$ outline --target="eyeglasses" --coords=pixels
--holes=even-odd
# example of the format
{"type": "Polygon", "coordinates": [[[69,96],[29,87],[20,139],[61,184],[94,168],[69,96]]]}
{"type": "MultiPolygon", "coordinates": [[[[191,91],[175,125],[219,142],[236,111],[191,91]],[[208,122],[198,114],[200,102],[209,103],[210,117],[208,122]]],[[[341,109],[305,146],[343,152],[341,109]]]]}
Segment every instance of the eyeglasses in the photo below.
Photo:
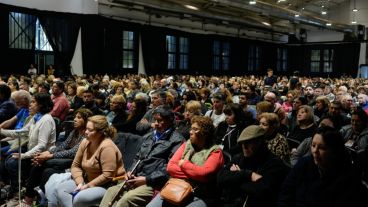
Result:
{"type": "Polygon", "coordinates": [[[190,130],[191,131],[193,131],[197,133],[201,130],[198,128],[191,127],[190,130]]]}

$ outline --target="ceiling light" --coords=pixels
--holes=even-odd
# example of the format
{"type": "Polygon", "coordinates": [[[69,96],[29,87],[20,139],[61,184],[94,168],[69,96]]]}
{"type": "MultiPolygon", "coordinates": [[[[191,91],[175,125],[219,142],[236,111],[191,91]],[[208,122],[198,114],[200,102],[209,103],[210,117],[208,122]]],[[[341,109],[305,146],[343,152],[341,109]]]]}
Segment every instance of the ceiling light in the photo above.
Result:
{"type": "Polygon", "coordinates": [[[324,8],[326,6],[323,5],[320,7],[324,8]]]}
{"type": "Polygon", "coordinates": [[[263,24],[267,26],[271,26],[271,24],[267,22],[260,22],[263,24]]]}
{"type": "Polygon", "coordinates": [[[321,11],[322,16],[323,15],[326,15],[327,13],[327,11],[321,11]]]}
{"type": "Polygon", "coordinates": [[[198,7],[197,7],[190,5],[184,5],[186,8],[194,10],[199,10],[198,7]]]}
{"type": "Polygon", "coordinates": [[[249,3],[251,5],[255,5],[256,4],[256,0],[250,0],[249,3]]]}
{"type": "Polygon", "coordinates": [[[355,12],[358,12],[358,9],[355,8],[351,11],[355,12]]]}
{"type": "Polygon", "coordinates": [[[330,23],[326,23],[326,26],[332,26],[332,24],[330,23]]]}
{"type": "Polygon", "coordinates": [[[356,24],[358,23],[354,20],[350,23],[355,24],[356,24]]]}
{"type": "Polygon", "coordinates": [[[304,6],[302,9],[303,10],[305,10],[304,6]]]}

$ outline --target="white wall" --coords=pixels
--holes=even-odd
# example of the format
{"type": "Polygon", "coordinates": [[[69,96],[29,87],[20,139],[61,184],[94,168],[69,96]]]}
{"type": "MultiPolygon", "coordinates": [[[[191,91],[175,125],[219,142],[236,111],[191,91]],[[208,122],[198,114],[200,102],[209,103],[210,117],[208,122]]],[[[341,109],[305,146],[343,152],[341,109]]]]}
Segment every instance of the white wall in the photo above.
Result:
{"type": "Polygon", "coordinates": [[[92,0],[0,0],[0,4],[1,3],[22,7],[25,7],[34,9],[43,10],[74,13],[91,14],[98,14],[98,1],[92,0]]]}
{"type": "Polygon", "coordinates": [[[360,11],[356,12],[353,12],[354,5],[353,0],[346,2],[342,4],[337,8],[332,10],[330,13],[330,18],[338,22],[340,22],[346,24],[351,24],[355,14],[355,19],[357,22],[357,24],[361,24],[366,26],[367,28],[368,24],[368,1],[366,0],[356,0],[356,8],[360,11]]]}
{"type": "Polygon", "coordinates": [[[307,42],[320,42],[337,41],[342,41],[344,37],[344,33],[331,31],[322,30],[320,31],[308,31],[307,34],[307,42]]]}

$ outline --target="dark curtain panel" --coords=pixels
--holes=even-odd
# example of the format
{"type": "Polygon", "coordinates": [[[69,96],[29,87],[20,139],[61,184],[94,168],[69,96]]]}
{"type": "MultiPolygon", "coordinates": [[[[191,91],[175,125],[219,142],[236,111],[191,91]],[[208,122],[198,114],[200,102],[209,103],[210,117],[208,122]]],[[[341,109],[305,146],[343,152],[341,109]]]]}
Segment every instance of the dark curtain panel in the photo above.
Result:
{"type": "MultiPolygon", "coordinates": [[[[91,74],[95,73],[102,74],[118,74],[137,73],[138,65],[138,60],[136,57],[134,68],[126,69],[122,69],[123,51],[123,31],[132,31],[136,33],[136,38],[138,38],[138,34],[140,27],[140,25],[132,23],[128,23],[98,16],[99,15],[85,15],[82,25],[82,48],[83,66],[85,74],[91,74]]],[[[138,53],[134,55],[138,56],[138,53]]]]}
{"type": "Polygon", "coordinates": [[[61,75],[70,75],[70,64],[73,57],[78,36],[79,29],[81,25],[81,15],[74,14],[48,13],[41,13],[37,15],[45,33],[54,52],[55,58],[56,67],[59,68],[61,75]]]}
{"type": "Polygon", "coordinates": [[[146,74],[149,75],[163,74],[167,73],[167,64],[166,41],[166,34],[165,30],[158,28],[149,26],[145,26],[141,31],[141,38],[142,50],[146,74]]]}
{"type": "Polygon", "coordinates": [[[89,74],[99,73],[99,70],[103,69],[102,55],[103,51],[103,45],[104,31],[100,27],[101,23],[100,22],[100,18],[96,15],[88,15],[84,17],[82,29],[81,31],[82,35],[82,51],[83,67],[84,73],[89,74]]]}

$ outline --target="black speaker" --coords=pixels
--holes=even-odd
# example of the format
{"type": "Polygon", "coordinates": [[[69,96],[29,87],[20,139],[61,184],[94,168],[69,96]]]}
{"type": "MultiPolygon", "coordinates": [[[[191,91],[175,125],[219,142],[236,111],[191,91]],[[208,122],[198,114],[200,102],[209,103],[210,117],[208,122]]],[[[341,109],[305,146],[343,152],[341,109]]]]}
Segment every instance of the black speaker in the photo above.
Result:
{"type": "Polygon", "coordinates": [[[357,25],[357,39],[360,40],[364,40],[365,38],[365,26],[363,25],[357,25]]]}
{"type": "Polygon", "coordinates": [[[344,32],[344,36],[343,41],[353,41],[357,39],[355,36],[356,35],[352,32],[344,32]]]}
{"type": "Polygon", "coordinates": [[[307,33],[306,29],[302,28],[299,30],[299,37],[301,42],[306,42],[307,40],[307,33]]]}
{"type": "Polygon", "coordinates": [[[299,44],[300,42],[300,41],[296,36],[295,34],[289,34],[288,37],[288,43],[291,44],[299,44]]]}

